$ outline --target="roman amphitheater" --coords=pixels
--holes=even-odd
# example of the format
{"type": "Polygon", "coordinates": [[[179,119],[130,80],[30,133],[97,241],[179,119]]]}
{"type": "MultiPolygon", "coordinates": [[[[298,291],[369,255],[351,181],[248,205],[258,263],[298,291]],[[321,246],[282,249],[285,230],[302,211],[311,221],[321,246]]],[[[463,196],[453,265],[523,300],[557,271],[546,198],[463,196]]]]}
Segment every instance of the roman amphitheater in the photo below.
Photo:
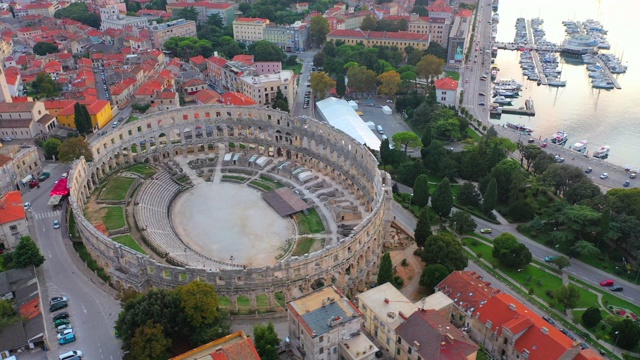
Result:
{"type": "Polygon", "coordinates": [[[347,292],[362,290],[375,279],[383,242],[389,228],[391,185],[389,175],[378,170],[377,161],[370,151],[347,135],[321,122],[308,118],[293,118],[282,112],[265,108],[210,105],[181,108],[157,114],[147,115],[96,138],[90,144],[94,160],[88,163],[82,158],[74,162],[69,176],[71,191],[69,204],[83,242],[96,261],[104,268],[116,288],[142,291],[154,287],[173,287],[199,279],[214,284],[219,294],[234,303],[241,297],[247,300],[254,311],[259,297],[273,308],[325,284],[334,284],[347,292]],[[152,165],[155,170],[152,176],[137,178],[126,204],[135,218],[135,226],[147,247],[153,249],[153,254],[145,255],[113,240],[84,216],[90,197],[111,177],[132,165],[141,163],[152,165]],[[308,215],[311,210],[322,222],[323,230],[315,234],[303,236],[294,217],[308,215]],[[294,254],[292,250],[303,237],[317,245],[306,253],[294,254]],[[265,194],[281,191],[286,192],[272,204],[265,194]],[[276,208],[277,204],[289,210],[284,213],[276,208]],[[304,213],[297,211],[300,204],[304,205],[304,213]]]}

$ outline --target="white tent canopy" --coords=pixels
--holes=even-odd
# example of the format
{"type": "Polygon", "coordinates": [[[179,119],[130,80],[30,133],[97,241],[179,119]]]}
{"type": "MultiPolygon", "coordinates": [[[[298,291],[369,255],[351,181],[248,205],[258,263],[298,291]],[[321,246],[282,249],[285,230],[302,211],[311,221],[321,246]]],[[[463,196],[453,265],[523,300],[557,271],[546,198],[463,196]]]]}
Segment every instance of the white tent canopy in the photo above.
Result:
{"type": "Polygon", "coordinates": [[[380,150],[381,141],[378,138],[349,104],[346,100],[330,97],[316,103],[318,109],[323,117],[329,124],[354,138],[357,142],[365,145],[374,150],[380,150]]]}

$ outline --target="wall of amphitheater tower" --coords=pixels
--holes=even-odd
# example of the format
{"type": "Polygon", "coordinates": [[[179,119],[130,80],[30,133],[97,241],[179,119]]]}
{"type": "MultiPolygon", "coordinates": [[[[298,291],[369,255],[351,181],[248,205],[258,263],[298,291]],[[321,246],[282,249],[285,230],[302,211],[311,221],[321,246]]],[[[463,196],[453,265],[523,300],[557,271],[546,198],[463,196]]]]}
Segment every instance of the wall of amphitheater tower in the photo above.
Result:
{"type": "Polygon", "coordinates": [[[268,294],[271,305],[275,305],[274,294],[281,291],[289,302],[296,288],[303,293],[309,292],[313,283],[319,280],[326,284],[332,283],[348,292],[363,289],[377,270],[383,242],[389,228],[391,184],[388,174],[377,171],[377,161],[368,150],[343,133],[313,119],[291,118],[288,114],[272,109],[212,105],[182,108],[141,117],[136,121],[115,129],[91,143],[93,162],[86,162],[83,157],[74,163],[69,177],[71,189],[70,205],[83,241],[94,258],[108,273],[116,288],[131,288],[141,291],[154,287],[174,287],[200,278],[215,285],[218,293],[233,300],[240,295],[248,296],[254,308],[256,294],[268,294]],[[166,265],[117,243],[95,229],[83,215],[84,206],[91,193],[102,178],[132,163],[143,162],[157,163],[175,156],[217,153],[219,145],[229,149],[229,143],[244,144],[244,152],[285,158],[330,177],[354,195],[368,214],[352,232],[337,243],[303,257],[291,257],[270,267],[238,269],[212,269],[166,265]],[[155,146],[143,148],[138,144],[155,138],[155,146]]]}

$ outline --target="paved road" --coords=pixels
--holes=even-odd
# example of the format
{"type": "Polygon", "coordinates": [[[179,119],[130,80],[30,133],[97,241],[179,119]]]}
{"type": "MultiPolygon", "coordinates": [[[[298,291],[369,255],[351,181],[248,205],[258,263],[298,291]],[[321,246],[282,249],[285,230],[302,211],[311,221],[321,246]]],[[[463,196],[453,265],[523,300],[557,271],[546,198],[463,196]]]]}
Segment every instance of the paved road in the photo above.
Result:
{"type": "Polygon", "coordinates": [[[49,298],[55,296],[66,296],[69,300],[69,306],[66,310],[70,315],[71,323],[76,333],[77,342],[60,347],[56,340],[56,334],[52,322],[53,314],[45,310],[46,332],[50,348],[48,359],[57,359],[58,354],[74,349],[81,349],[88,359],[122,359],[121,342],[114,337],[114,323],[121,308],[118,301],[114,299],[112,294],[107,294],[98,286],[89,280],[78,267],[79,262],[72,258],[77,256],[68,240],[63,240],[62,229],[53,229],[53,220],[61,220],[61,212],[48,206],[49,192],[65,170],[66,165],[48,165],[47,169],[51,174],[51,178],[41,183],[41,189],[31,189],[23,194],[24,201],[32,202],[32,208],[29,212],[32,235],[36,240],[46,260],[42,267],[44,271],[45,283],[41,284],[43,303],[47,304],[49,298]]]}
{"type": "Polygon", "coordinates": [[[303,102],[306,91],[310,91],[312,89],[305,85],[310,82],[310,76],[313,63],[313,58],[319,50],[317,49],[313,49],[297,55],[302,62],[303,66],[299,78],[296,92],[294,102],[290,103],[292,107],[291,112],[295,117],[304,115],[313,117],[314,106],[313,101],[309,101],[309,107],[305,109],[303,106],[304,102],[303,102]]]}

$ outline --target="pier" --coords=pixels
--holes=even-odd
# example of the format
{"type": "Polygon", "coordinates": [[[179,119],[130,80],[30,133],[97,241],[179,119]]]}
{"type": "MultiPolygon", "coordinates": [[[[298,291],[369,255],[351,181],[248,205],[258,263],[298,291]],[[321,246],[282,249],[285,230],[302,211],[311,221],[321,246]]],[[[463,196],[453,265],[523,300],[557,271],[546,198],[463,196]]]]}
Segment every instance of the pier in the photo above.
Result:
{"type": "Polygon", "coordinates": [[[494,103],[490,104],[491,109],[490,114],[494,116],[499,116],[502,114],[510,114],[524,116],[531,116],[529,117],[535,116],[535,112],[534,103],[532,99],[525,100],[525,105],[524,109],[515,108],[511,107],[499,107],[499,105],[494,103]]]}
{"type": "Polygon", "coordinates": [[[610,71],[608,67],[604,62],[603,60],[596,56],[595,58],[597,63],[597,64],[601,66],[609,81],[613,84],[616,89],[621,89],[621,87],[617,80],[616,80],[614,76],[610,71]]]}

